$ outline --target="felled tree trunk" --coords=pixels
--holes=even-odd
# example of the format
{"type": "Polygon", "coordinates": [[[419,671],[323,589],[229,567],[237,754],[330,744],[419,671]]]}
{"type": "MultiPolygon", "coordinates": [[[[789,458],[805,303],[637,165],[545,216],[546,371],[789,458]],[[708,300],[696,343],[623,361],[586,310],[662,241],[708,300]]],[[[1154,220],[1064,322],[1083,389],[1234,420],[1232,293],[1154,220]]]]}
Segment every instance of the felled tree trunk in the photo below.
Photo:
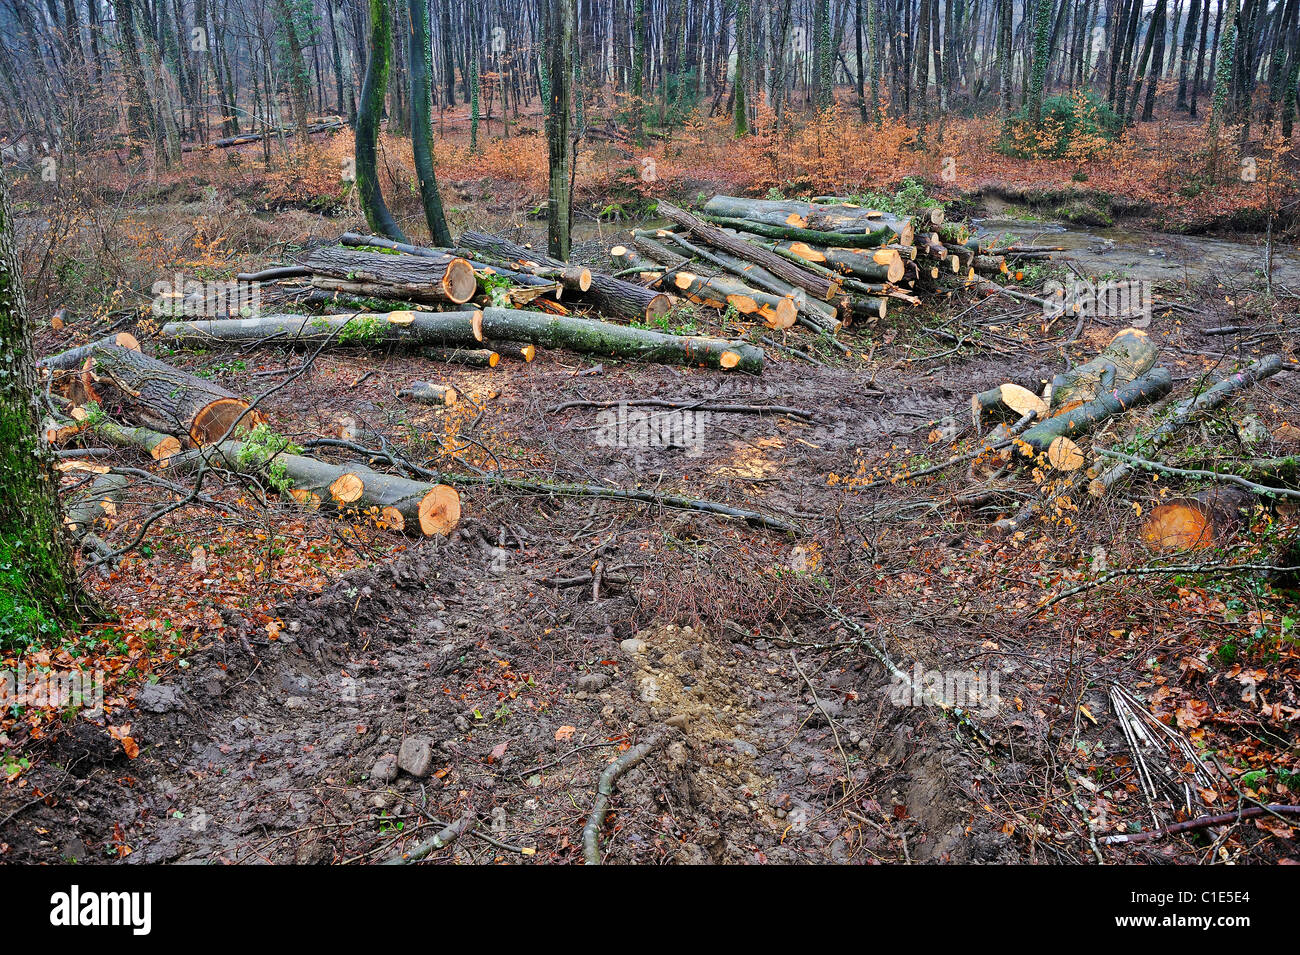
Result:
{"type": "Polygon", "coordinates": [[[770,329],[787,329],[795,323],[797,312],[793,299],[787,296],[778,296],[752,288],[733,278],[726,276],[701,276],[683,269],[677,269],[666,275],[651,262],[643,259],[632,250],[620,245],[611,249],[611,257],[624,268],[639,268],[643,277],[662,287],[668,287],[689,300],[698,304],[720,309],[730,306],[743,316],[761,318],[770,329]]]}
{"type": "Polygon", "coordinates": [[[70,349],[37,361],[38,366],[46,369],[63,371],[81,368],[85,361],[97,349],[109,346],[116,346],[137,352],[141,351],[138,340],[130,333],[122,332],[82,346],[70,349]]]}
{"type": "Polygon", "coordinates": [[[96,349],[87,361],[81,377],[85,399],[97,401],[105,410],[121,409],[127,417],[151,429],[185,436],[196,445],[203,446],[223,438],[239,419],[250,428],[264,420],[257,411],[246,413],[248,402],[217,385],[140,353],[116,345],[96,349]]]}
{"type": "MultiPolygon", "coordinates": [[[[561,284],[564,288],[584,292],[590,288],[592,274],[589,269],[576,266],[562,268],[533,262],[512,262],[506,267],[491,261],[474,262],[492,257],[466,253],[470,250],[455,249],[450,253],[469,260],[472,264],[495,268],[512,277],[522,274],[561,284]]],[[[340,244],[351,247],[385,248],[409,254],[435,258],[447,255],[447,251],[412,245],[377,236],[365,236],[354,233],[345,233],[340,238],[340,244]]]]}
{"type": "Polygon", "coordinates": [[[1050,407],[1053,412],[1077,403],[1090,402],[1103,391],[1126,385],[1143,375],[1155,364],[1159,348],[1146,332],[1140,329],[1128,328],[1118,333],[1107,347],[1093,359],[1069,371],[1056,375],[1051,382],[1050,407]]]}
{"type": "Polygon", "coordinates": [[[116,514],[116,506],[128,484],[127,478],[121,474],[106,473],[100,475],[86,488],[75,491],[65,503],[65,524],[77,540],[85,536],[96,521],[116,514]]]}
{"type": "Polygon", "coordinates": [[[829,300],[841,290],[841,284],[834,279],[813,273],[796,265],[771,250],[748,243],[742,238],[707,223],[693,215],[661,200],[658,205],[659,213],[686,229],[703,242],[760,265],[775,275],[822,300],[829,300]]]}
{"type": "Polygon", "coordinates": [[[352,463],[338,465],[298,455],[283,453],[271,455],[265,449],[252,447],[237,441],[229,441],[198,451],[186,452],[173,460],[170,466],[185,471],[194,470],[205,459],[222,468],[239,473],[259,475],[302,505],[323,507],[342,516],[357,517],[371,510],[387,527],[426,536],[450,534],[460,519],[460,495],[448,485],[423,483],[376,471],[363,465],[352,463]]]}
{"type": "MultiPolygon", "coordinates": [[[[1144,444],[1152,450],[1160,448],[1189,422],[1199,412],[1219,407],[1234,394],[1279,372],[1283,366],[1280,355],[1268,355],[1244,369],[1229,376],[1200,394],[1181,402],[1170,417],[1163,422],[1144,439],[1144,444]]],[[[1089,484],[1089,494],[1101,497],[1105,492],[1132,472],[1134,465],[1121,461],[1113,465],[1089,484]]]]}
{"type": "Polygon", "coordinates": [[[1082,467],[1087,459],[1082,450],[1073,439],[1087,433],[1111,416],[1121,413],[1139,404],[1156,400],[1172,389],[1172,377],[1167,369],[1159,366],[1136,380],[1119,387],[1106,391],[1091,401],[1059,412],[1053,417],[1031,427],[1024,432],[1020,439],[1034,452],[1046,454],[1053,467],[1063,471],[1072,471],[1082,467]]]}
{"type": "Polygon", "coordinates": [[[1165,502],[1152,509],[1141,527],[1142,540],[1153,549],[1162,551],[1198,549],[1224,545],[1246,521],[1244,514],[1259,502],[1256,496],[1241,488],[1219,487],[1202,492],[1194,496],[1165,502]]]}
{"type": "Polygon", "coordinates": [[[909,245],[913,240],[914,230],[910,219],[895,217],[882,212],[848,204],[821,204],[787,200],[765,200],[715,195],[703,208],[708,216],[749,220],[770,227],[829,233],[866,234],[889,232],[898,237],[900,244],[909,245]]]}
{"type": "MultiPolygon", "coordinates": [[[[180,441],[174,436],[145,428],[125,426],[103,416],[92,422],[83,415],[83,421],[52,420],[48,423],[45,435],[47,442],[52,445],[60,445],[79,435],[93,435],[95,439],[119,447],[130,447],[145,451],[156,461],[165,462],[168,458],[182,450],[180,441]]],[[[79,410],[74,409],[74,419],[79,410]]]]}
{"type": "Polygon", "coordinates": [[[421,402],[427,404],[454,405],[458,399],[458,394],[454,387],[422,381],[414,381],[406,388],[399,391],[397,396],[421,402]]]}
{"type": "Polygon", "coordinates": [[[870,251],[819,246],[799,241],[775,242],[778,247],[811,262],[819,264],[846,275],[850,275],[868,282],[885,283],[897,283],[904,278],[905,273],[902,256],[895,249],[881,248],[870,251]]]}
{"type": "Polygon", "coordinates": [[[310,252],[301,260],[300,265],[311,270],[315,285],[317,276],[334,279],[365,290],[367,294],[410,301],[447,302],[461,305],[470,300],[477,291],[477,279],[470,263],[462,258],[430,250],[424,255],[391,255],[334,247],[321,247],[310,252]]]}
{"type": "Polygon", "coordinates": [[[453,312],[401,311],[322,316],[270,315],[253,318],[170,323],[161,327],[160,337],[181,345],[196,347],[265,341],[270,344],[318,346],[327,343],[337,346],[367,347],[401,345],[405,346],[474,347],[483,340],[481,310],[473,309],[453,312]]]}
{"type": "Polygon", "coordinates": [[[473,367],[481,367],[494,368],[499,363],[500,355],[495,351],[488,349],[448,348],[429,348],[421,351],[420,356],[436,361],[473,367]]]}
{"type": "Polygon", "coordinates": [[[758,374],[763,370],[764,354],[762,350],[746,343],[704,337],[672,335],[599,321],[508,309],[490,308],[483,312],[483,333],[488,340],[522,342],[541,346],[602,355],[614,358],[636,359],[667,364],[699,365],[758,374]]]}
{"type": "Polygon", "coordinates": [[[989,419],[999,417],[1006,419],[1017,420],[1029,411],[1034,411],[1040,421],[1047,416],[1048,406],[1045,400],[1022,386],[1006,383],[974,395],[971,400],[972,418],[976,430],[983,433],[989,423],[989,419]]]}
{"type": "Polygon", "coordinates": [[[747,219],[711,215],[706,217],[708,222],[716,226],[752,233],[769,239],[799,241],[851,249],[874,248],[896,244],[907,245],[914,241],[910,223],[905,226],[902,234],[885,224],[874,230],[857,233],[823,232],[812,229],[767,224],[747,219]]]}
{"type": "MultiPolygon", "coordinates": [[[[593,273],[587,290],[576,293],[578,300],[589,304],[605,315],[630,321],[648,322],[667,313],[672,307],[672,299],[666,294],[610,276],[593,273]]],[[[570,268],[566,263],[498,237],[476,232],[466,232],[460,238],[461,247],[474,250],[500,261],[513,263],[543,265],[561,269],[570,268]]]]}
{"type": "Polygon", "coordinates": [[[664,243],[670,241],[684,252],[714,264],[734,275],[742,281],[775,295],[792,299],[798,312],[797,320],[816,331],[833,335],[841,324],[833,305],[810,296],[804,291],[779,278],[760,266],[720,250],[706,250],[695,245],[677,234],[665,230],[633,231],[633,244],[637,250],[670,269],[677,268],[692,261],[689,257],[667,247],[664,243]]]}

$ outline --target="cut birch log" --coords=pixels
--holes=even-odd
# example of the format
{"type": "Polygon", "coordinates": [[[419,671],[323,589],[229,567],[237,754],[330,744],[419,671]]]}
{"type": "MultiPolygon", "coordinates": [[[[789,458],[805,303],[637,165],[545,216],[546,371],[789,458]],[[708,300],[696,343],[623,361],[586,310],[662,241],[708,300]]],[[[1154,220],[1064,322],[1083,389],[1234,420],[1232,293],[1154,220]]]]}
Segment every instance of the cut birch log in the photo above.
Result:
{"type": "Polygon", "coordinates": [[[559,348],[617,358],[636,359],[667,364],[700,365],[757,374],[762,372],[765,357],[763,350],[747,343],[705,337],[672,335],[593,320],[508,309],[490,308],[483,312],[483,334],[491,341],[523,342],[550,348],[559,348]]]}
{"type": "Polygon", "coordinates": [[[176,344],[193,347],[210,347],[217,344],[267,342],[272,344],[317,346],[324,344],[361,347],[388,345],[452,347],[477,345],[483,341],[481,309],[447,312],[403,311],[316,316],[291,315],[270,315],[246,319],[233,319],[172,323],[163,326],[158,335],[176,344]]]}
{"type": "Polygon", "coordinates": [[[367,290],[367,294],[413,301],[447,302],[461,305],[470,300],[476,292],[478,283],[472,265],[463,258],[430,250],[424,255],[395,255],[338,247],[321,247],[311,251],[300,261],[300,265],[311,270],[314,285],[318,276],[342,281],[367,290]]]}
{"type": "Polygon", "coordinates": [[[450,406],[455,404],[458,399],[458,394],[453,387],[422,381],[414,381],[406,388],[401,390],[396,394],[400,398],[405,398],[428,404],[436,404],[450,406]]]}
{"type": "Polygon", "coordinates": [[[1049,404],[1053,413],[1072,405],[1091,401],[1104,391],[1128,384],[1146,373],[1155,363],[1158,353],[1158,346],[1144,330],[1128,327],[1115,335],[1110,344],[1093,359],[1069,371],[1057,375],[1052,380],[1049,404]]]}
{"type": "Polygon", "coordinates": [[[125,416],[151,429],[185,436],[196,445],[202,446],[222,439],[237,421],[251,428],[266,420],[257,410],[246,413],[249,403],[218,385],[140,353],[117,346],[107,346],[95,350],[82,367],[81,389],[87,401],[95,401],[106,411],[125,411],[125,416]]]}
{"type": "Polygon", "coordinates": [[[259,475],[299,504],[321,508],[345,517],[355,517],[372,509],[386,527],[424,536],[447,535],[458,525],[461,511],[459,494],[451,486],[419,482],[377,471],[358,463],[334,464],[294,454],[269,452],[237,441],[229,441],[203,449],[185,452],[172,460],[170,467],[183,471],[193,471],[204,461],[233,472],[259,475]]]}
{"type": "Polygon", "coordinates": [[[619,245],[611,249],[611,258],[624,268],[637,268],[656,285],[669,287],[675,292],[695,303],[719,309],[734,308],[741,316],[761,318],[769,328],[781,330],[791,327],[796,321],[797,311],[793,298],[789,296],[779,296],[752,288],[729,276],[701,276],[681,268],[666,274],[626,246],[619,245]]]}

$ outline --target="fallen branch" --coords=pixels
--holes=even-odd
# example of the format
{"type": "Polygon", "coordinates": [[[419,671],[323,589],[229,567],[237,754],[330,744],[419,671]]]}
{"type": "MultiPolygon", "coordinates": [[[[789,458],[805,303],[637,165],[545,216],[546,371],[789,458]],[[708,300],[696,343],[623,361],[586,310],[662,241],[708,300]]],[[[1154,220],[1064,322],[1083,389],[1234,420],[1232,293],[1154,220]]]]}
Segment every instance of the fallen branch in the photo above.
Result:
{"type": "Polygon", "coordinates": [[[583,853],[585,865],[600,865],[600,830],[609,811],[613,792],[619,778],[628,771],[640,764],[648,754],[662,745],[665,735],[661,730],[645,741],[631,748],[604,770],[599,779],[596,798],[583,831],[583,853]]]}

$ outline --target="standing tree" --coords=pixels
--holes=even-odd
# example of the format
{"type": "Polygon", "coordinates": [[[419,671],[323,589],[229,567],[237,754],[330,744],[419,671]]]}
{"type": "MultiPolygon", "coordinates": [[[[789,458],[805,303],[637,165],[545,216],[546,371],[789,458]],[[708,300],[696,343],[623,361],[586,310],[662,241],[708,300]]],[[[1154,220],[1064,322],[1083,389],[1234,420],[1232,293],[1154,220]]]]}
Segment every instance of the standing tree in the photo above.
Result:
{"type": "Polygon", "coordinates": [[[396,223],[383,198],[379,184],[376,153],[378,132],[383,112],[392,46],[392,38],[386,0],[369,0],[370,44],[367,66],[362,88],[355,138],[355,156],[357,188],[363,211],[372,230],[394,240],[405,242],[406,238],[396,223]]]}
{"type": "Polygon", "coordinates": [[[287,61],[291,104],[297,129],[296,133],[299,143],[304,149],[309,145],[308,118],[308,78],[301,41],[298,36],[296,22],[303,12],[290,0],[275,0],[275,8],[283,43],[283,48],[287,61]]]}
{"type": "Polygon", "coordinates": [[[427,0],[409,0],[410,34],[410,71],[413,151],[423,210],[434,245],[450,247],[453,243],[446,221],[437,185],[433,159],[431,90],[432,83],[431,54],[427,0]]]}
{"type": "Polygon", "coordinates": [[[734,76],[733,114],[735,135],[739,138],[748,135],[748,120],[746,96],[746,76],[745,69],[746,47],[749,25],[749,0],[737,0],[736,23],[736,62],[734,76]]]}
{"type": "Polygon", "coordinates": [[[570,131],[572,107],[572,87],[574,71],[573,54],[575,42],[576,0],[543,0],[548,6],[547,22],[550,35],[543,38],[543,46],[549,48],[549,106],[546,122],[549,166],[548,215],[548,253],[555,258],[567,261],[570,251],[572,220],[572,180],[574,146],[570,131]]]}
{"type": "Polygon", "coordinates": [[[80,594],[64,529],[54,470],[40,439],[40,412],[32,336],[28,320],[6,183],[0,176],[0,463],[0,603],[0,651],[19,649],[55,634],[62,624],[72,620],[80,594]]]}
{"type": "Polygon", "coordinates": [[[1219,170],[1219,149],[1220,133],[1232,83],[1233,69],[1237,43],[1238,0],[1231,0],[1227,10],[1226,26],[1220,36],[1215,69],[1215,83],[1211,118],[1208,131],[1209,141],[1209,174],[1211,181],[1217,181],[1219,170]]]}

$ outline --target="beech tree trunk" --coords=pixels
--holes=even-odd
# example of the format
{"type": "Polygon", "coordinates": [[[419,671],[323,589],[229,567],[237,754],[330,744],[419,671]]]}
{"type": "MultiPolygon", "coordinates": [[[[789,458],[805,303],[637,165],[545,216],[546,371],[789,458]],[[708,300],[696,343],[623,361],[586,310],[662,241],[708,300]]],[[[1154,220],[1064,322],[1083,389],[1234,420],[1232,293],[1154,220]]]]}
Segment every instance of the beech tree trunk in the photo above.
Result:
{"type": "Polygon", "coordinates": [[[0,461],[4,480],[0,481],[0,651],[19,650],[55,637],[62,624],[72,621],[81,591],[72,564],[52,461],[42,441],[34,349],[14,237],[8,187],[0,175],[0,461]]]}

